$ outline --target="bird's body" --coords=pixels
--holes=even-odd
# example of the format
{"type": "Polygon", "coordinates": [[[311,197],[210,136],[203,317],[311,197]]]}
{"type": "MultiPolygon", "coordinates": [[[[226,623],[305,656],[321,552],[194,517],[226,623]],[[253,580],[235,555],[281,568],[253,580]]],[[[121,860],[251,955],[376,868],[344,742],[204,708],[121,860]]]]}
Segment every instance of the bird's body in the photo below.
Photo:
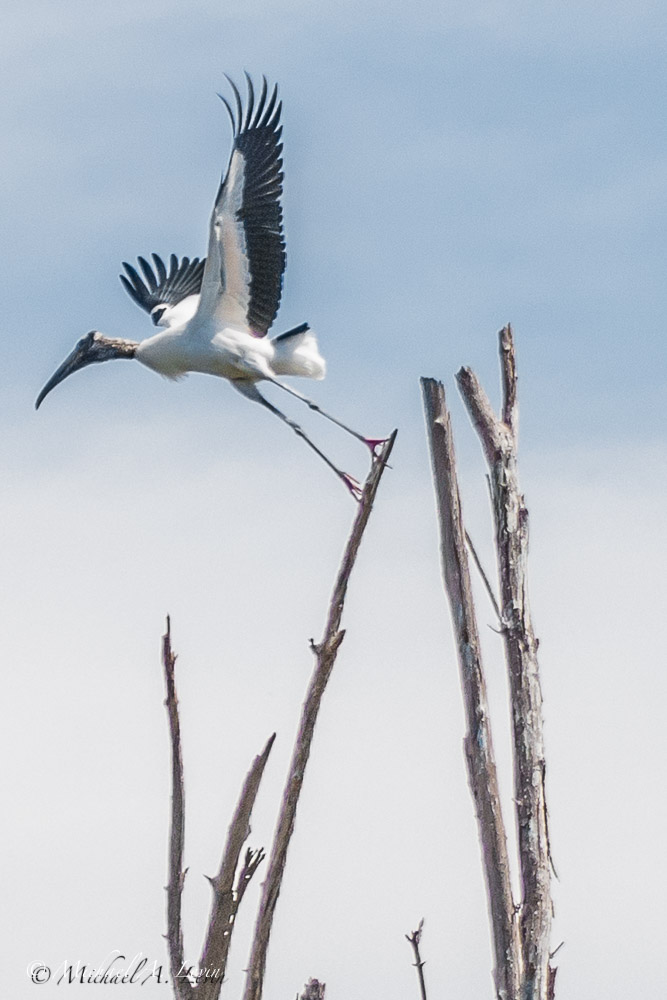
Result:
{"type": "Polygon", "coordinates": [[[306,402],[312,408],[366,444],[374,455],[379,441],[361,436],[278,379],[283,375],[322,379],[326,369],[313,332],[305,323],[270,340],[267,335],[279,308],[285,262],[281,204],[282,182],[281,106],[275,86],[269,97],[266,79],[257,100],[250,77],[245,110],[238,90],[230,79],[236,110],[221,96],[232,121],[233,143],[228,168],[219,188],[211,215],[207,258],[170,258],[169,269],[155,253],[152,266],[142,257],[138,258],[143,277],[127,262],[121,280],[129,294],[162,330],[140,342],[110,338],[94,330],[83,338],[41,391],[36,406],[61,380],[85,365],[114,358],[133,358],[163,376],[175,380],[193,371],[220,377],[287,423],[340,477],[355,497],[360,498],[358,483],[335,466],[299,427],[261,395],[256,384],[267,380],[306,402]]]}
{"type": "Polygon", "coordinates": [[[263,379],[272,379],[282,375],[292,375],[319,379],[325,376],[325,364],[318,351],[315,337],[309,328],[298,328],[298,332],[284,334],[274,339],[254,337],[246,330],[225,325],[220,331],[209,317],[202,320],[196,316],[184,325],[172,326],[137,344],[135,357],[138,361],[167,378],[176,379],[190,372],[214,375],[235,382],[240,380],[254,383],[263,379]]]}

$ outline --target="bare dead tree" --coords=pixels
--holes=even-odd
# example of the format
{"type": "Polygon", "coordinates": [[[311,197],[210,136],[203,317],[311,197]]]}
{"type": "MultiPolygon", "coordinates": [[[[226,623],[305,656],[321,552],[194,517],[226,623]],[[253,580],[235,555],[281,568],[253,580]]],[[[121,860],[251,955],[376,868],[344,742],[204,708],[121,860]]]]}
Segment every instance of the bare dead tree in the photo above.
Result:
{"type": "MultiPolygon", "coordinates": [[[[185,964],[181,917],[181,899],[185,876],[183,863],[185,812],[183,770],[179,718],[174,676],[176,658],[171,647],[170,622],[167,618],[167,631],[162,643],[172,755],[172,800],[167,908],[167,938],[175,1000],[217,1000],[223,982],[236,916],[248,884],[264,857],[264,850],[247,850],[239,870],[241,851],[250,831],[250,816],[275,736],[271,736],[261,754],[256,757],[246,778],[228,833],[218,874],[209,880],[213,890],[213,903],[199,965],[195,970],[185,964]]],[[[374,459],[363,489],[357,512],[334,586],[323,638],[319,644],[311,643],[316,662],[304,704],[271,851],[253,938],[243,1000],[261,1000],[267,954],[275,909],[280,890],[299,800],[321,701],[345,633],[340,627],[349,580],[373,506],[378,488],[396,437],[396,430],[374,459]]],[[[325,984],[311,978],[302,997],[319,1000],[324,997],[325,984]]]]}
{"type": "Polygon", "coordinates": [[[210,880],[213,891],[213,903],[201,960],[192,983],[192,974],[185,962],[181,921],[181,899],[186,871],[182,868],[185,824],[183,770],[179,718],[174,676],[176,659],[171,647],[170,621],[168,617],[167,631],[163,639],[163,661],[167,691],[166,703],[169,717],[172,754],[172,801],[169,866],[169,883],[167,887],[167,938],[174,995],[179,1000],[217,1000],[223,982],[235,918],[248,884],[264,857],[263,850],[246,851],[244,862],[235,881],[241,849],[250,832],[250,817],[267,760],[275,739],[275,733],[270,737],[261,754],[256,757],[246,778],[229,830],[218,874],[210,880]]]}
{"type": "Polygon", "coordinates": [[[552,912],[550,893],[550,856],[545,788],[545,766],[541,690],[537,657],[538,642],[532,625],[527,592],[528,512],[519,488],[517,465],[518,424],[517,379],[513,337],[509,325],[500,332],[500,355],[503,390],[502,416],[498,419],[474,373],[468,368],[462,368],[457,377],[460,390],[481,441],[489,468],[494,510],[494,521],[503,628],[511,696],[514,747],[515,793],[519,839],[519,856],[523,894],[521,908],[521,925],[526,995],[541,1000],[547,997],[549,978],[549,946],[552,912]]]}
{"type": "Polygon", "coordinates": [[[397,432],[393,432],[375,461],[365,483],[358,511],[343,556],[334,587],[322,641],[316,645],[311,639],[311,648],[316,658],[315,667],[304,704],[275,834],[255,929],[243,1000],[261,1000],[267,952],[275,909],[282,881],[289,843],[293,832],[297,808],[311,747],[314,728],[323,695],[334,665],[338,650],[345,634],[340,628],[348,583],[371,512],[380,481],[393,447],[397,432]]]}
{"type": "Polygon", "coordinates": [[[513,337],[509,325],[499,333],[502,387],[501,416],[497,416],[473,371],[462,367],[457,376],[458,386],[481,442],[489,469],[498,568],[500,600],[496,601],[486,575],[481,571],[499,617],[505,648],[511,698],[514,769],[514,794],[519,835],[520,903],[515,906],[510,885],[510,867],[496,773],[478,631],[471,587],[450,417],[442,384],[432,379],[421,379],[439,515],[443,572],[456,641],[468,723],[465,748],[470,784],[476,805],[494,946],[496,991],[501,1000],[548,1000],[553,993],[554,974],[549,965],[549,946],[552,912],[550,889],[550,854],[547,824],[541,690],[537,658],[538,643],[532,626],[527,595],[528,514],[519,487],[517,469],[518,413],[517,378],[513,337]]]}
{"type": "Polygon", "coordinates": [[[415,960],[414,965],[417,970],[421,1000],[427,1000],[427,995],[423,968],[425,963],[421,956],[420,949],[420,945],[424,922],[423,917],[417,928],[409,934],[405,935],[412,948],[415,960]]]}
{"type": "Polygon", "coordinates": [[[450,416],[445,404],[444,386],[431,379],[422,379],[422,385],[430,434],[436,493],[439,509],[442,565],[456,639],[467,720],[467,730],[464,745],[469,781],[476,808],[493,935],[495,956],[494,979],[498,996],[504,1000],[519,1000],[522,967],[521,944],[511,887],[509,857],[494,755],[478,629],[474,606],[456,469],[454,447],[450,416]]]}
{"type": "Polygon", "coordinates": [[[169,882],[167,888],[167,937],[172,977],[176,997],[180,1000],[190,1000],[190,981],[181,974],[184,963],[183,940],[181,922],[181,898],[185,875],[182,865],[184,842],[184,783],[178,707],[175,685],[175,668],[176,658],[171,649],[170,617],[167,617],[167,632],[163,638],[163,663],[167,691],[166,704],[169,718],[172,762],[172,799],[169,864],[169,882]]]}

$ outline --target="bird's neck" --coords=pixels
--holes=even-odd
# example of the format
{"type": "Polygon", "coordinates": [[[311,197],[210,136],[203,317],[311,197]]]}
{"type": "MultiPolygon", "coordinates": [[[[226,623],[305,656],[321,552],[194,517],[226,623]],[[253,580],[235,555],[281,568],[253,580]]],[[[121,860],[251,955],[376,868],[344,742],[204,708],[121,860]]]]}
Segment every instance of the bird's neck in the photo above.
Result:
{"type": "Polygon", "coordinates": [[[97,345],[102,349],[106,359],[119,358],[126,358],[131,359],[135,357],[138,344],[137,342],[121,338],[112,338],[98,333],[95,338],[97,345]]]}

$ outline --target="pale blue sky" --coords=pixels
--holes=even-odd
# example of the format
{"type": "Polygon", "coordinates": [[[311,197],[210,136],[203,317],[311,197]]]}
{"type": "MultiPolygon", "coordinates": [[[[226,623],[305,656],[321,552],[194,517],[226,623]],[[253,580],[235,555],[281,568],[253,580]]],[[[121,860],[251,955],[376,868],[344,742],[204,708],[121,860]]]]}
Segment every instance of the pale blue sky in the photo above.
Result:
{"type": "MultiPolygon", "coordinates": [[[[475,829],[461,751],[463,725],[456,669],[440,584],[431,485],[418,386],[422,374],[442,377],[450,388],[471,528],[490,564],[484,470],[450,375],[470,363],[496,396],[496,330],[511,319],[519,349],[523,484],[533,519],[533,604],[543,652],[550,795],[558,885],[559,998],[619,1000],[664,992],[664,803],[652,798],[665,777],[663,618],[665,605],[667,162],[665,45],[667,14],[659,3],[244,3],[26,2],[6,12],[1,43],[6,82],[1,109],[3,256],[2,609],[9,749],[11,947],[7,972],[15,1000],[59,998],[55,985],[35,987],[24,976],[28,960],[99,962],[115,948],[163,958],[168,755],[158,648],[165,614],[173,615],[188,783],[186,950],[197,957],[208,900],[205,874],[216,866],[227,817],[248,763],[274,728],[279,733],[252,839],[268,844],[297,714],[311,665],[306,640],[318,634],[353,504],[335,480],[287,430],[218,381],[195,376],[176,386],[135,365],[96,365],[59,386],[36,415],[33,399],[78,338],[90,329],[138,339],[153,330],[118,283],[119,262],[152,252],[202,255],[213,194],[228,153],[229,125],[215,93],[245,69],[279,82],[284,105],[287,272],[277,332],[306,319],[315,327],[330,370],[312,392],[321,403],[368,434],[401,431],[349,597],[346,639],[321,719],[270,958],[269,998],[289,997],[310,974],[327,980],[331,996],[417,997],[405,933],[426,917],[424,947],[434,996],[492,996],[488,935],[475,829]]],[[[307,415],[308,426],[353,474],[364,476],[363,450],[307,415]]],[[[227,996],[238,987],[254,896],[249,892],[227,996]]],[[[495,708],[504,709],[498,653],[486,628],[495,708]]]]}

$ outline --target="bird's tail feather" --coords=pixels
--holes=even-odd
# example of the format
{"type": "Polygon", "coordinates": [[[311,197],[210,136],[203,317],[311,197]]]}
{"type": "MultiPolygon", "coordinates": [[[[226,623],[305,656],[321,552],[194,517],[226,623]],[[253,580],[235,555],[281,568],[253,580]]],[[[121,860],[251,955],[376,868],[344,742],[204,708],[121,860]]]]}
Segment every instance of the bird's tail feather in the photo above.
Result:
{"type": "Polygon", "coordinates": [[[306,323],[286,332],[271,341],[275,350],[272,368],[276,375],[288,375],[305,377],[319,380],[324,378],[326,370],[326,364],[319,351],[315,334],[306,323]]]}

